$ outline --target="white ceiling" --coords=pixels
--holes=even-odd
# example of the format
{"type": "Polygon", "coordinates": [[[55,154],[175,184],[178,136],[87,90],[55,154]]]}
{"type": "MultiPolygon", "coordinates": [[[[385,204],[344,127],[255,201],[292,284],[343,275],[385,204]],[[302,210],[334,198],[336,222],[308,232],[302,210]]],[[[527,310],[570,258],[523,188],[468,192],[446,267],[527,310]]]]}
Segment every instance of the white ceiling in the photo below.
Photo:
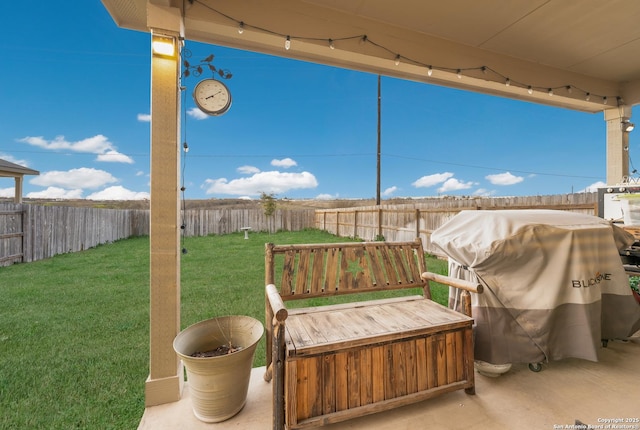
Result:
{"type": "Polygon", "coordinates": [[[187,39],[408,79],[592,112],[615,108],[620,103],[628,106],[640,103],[640,1],[632,0],[361,0],[102,0],[117,25],[146,32],[148,4],[178,8],[184,19],[184,35],[187,39]],[[291,37],[291,50],[283,49],[286,35],[291,37]],[[245,22],[245,30],[241,35],[237,30],[239,21],[245,22]],[[335,49],[328,49],[328,39],[333,39],[335,49]],[[432,77],[427,74],[427,65],[434,67],[432,77]],[[402,61],[397,66],[394,61],[399,54],[402,61]],[[362,35],[367,35],[367,42],[362,43],[362,35]],[[553,88],[553,97],[548,94],[548,88],[553,88]],[[530,85],[534,91],[531,95],[527,90],[530,85]],[[504,85],[508,76],[511,86],[504,85]],[[461,79],[457,75],[457,69],[461,69],[461,79]]]}

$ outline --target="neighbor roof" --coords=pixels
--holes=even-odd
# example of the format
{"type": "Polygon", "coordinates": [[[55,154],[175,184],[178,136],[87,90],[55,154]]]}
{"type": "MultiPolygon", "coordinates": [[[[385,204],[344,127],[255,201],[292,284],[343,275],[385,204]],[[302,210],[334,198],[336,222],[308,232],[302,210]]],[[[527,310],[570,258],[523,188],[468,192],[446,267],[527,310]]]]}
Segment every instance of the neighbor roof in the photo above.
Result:
{"type": "Polygon", "coordinates": [[[5,176],[14,177],[17,175],[39,175],[40,173],[39,171],[35,170],[13,163],[7,161],[0,158],[0,176],[5,176]]]}

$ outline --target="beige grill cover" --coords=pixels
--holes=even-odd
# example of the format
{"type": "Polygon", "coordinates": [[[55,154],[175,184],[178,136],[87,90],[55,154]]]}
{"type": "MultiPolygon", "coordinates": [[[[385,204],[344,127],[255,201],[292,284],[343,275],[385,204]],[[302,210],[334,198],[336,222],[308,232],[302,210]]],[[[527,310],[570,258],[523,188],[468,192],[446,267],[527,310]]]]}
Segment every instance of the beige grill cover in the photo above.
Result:
{"type": "Polygon", "coordinates": [[[532,363],[573,357],[597,361],[597,351],[603,339],[616,339],[628,337],[640,328],[640,308],[633,298],[618,251],[634,243],[633,235],[603,219],[593,216],[553,210],[499,210],[495,211],[462,211],[432,233],[431,241],[449,256],[449,275],[476,281],[484,285],[485,293],[472,296],[472,310],[476,323],[475,358],[493,364],[532,363]]]}

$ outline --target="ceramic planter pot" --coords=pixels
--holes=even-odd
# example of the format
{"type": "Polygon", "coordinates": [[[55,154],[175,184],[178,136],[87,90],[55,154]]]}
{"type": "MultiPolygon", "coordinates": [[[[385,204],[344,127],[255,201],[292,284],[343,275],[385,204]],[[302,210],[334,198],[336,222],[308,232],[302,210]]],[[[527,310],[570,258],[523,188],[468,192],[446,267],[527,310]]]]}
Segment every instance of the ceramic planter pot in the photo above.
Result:
{"type": "Polygon", "coordinates": [[[254,355],[256,347],[264,332],[264,328],[261,322],[248,316],[224,316],[203,321],[188,327],[177,335],[173,343],[174,350],[182,360],[186,370],[194,414],[201,421],[210,423],[224,421],[236,415],[245,405],[254,355]],[[192,357],[193,353],[209,351],[230,344],[241,349],[221,355],[209,357],[192,357]]]}

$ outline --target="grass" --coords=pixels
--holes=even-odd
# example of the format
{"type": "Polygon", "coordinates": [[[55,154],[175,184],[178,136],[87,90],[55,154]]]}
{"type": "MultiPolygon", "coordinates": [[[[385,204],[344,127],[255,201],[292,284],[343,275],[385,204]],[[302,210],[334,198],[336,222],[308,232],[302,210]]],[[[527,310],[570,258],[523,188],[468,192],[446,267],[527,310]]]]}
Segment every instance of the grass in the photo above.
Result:
{"type": "MultiPolygon", "coordinates": [[[[61,255],[43,261],[0,268],[0,412],[0,428],[65,428],[89,428],[112,429],[136,428],[144,410],[144,382],[148,376],[149,344],[149,238],[144,237],[125,240],[77,253],[61,255]]],[[[181,328],[218,315],[241,314],[264,320],[264,243],[306,243],[335,242],[347,240],[315,230],[301,232],[251,233],[247,242],[243,233],[185,239],[184,247],[189,251],[181,257],[181,328]]],[[[429,258],[429,270],[445,273],[447,263],[429,258]]],[[[256,351],[254,366],[264,366],[264,338],[256,351]]],[[[434,287],[434,298],[442,303],[446,300],[446,289],[434,287]]]]}

